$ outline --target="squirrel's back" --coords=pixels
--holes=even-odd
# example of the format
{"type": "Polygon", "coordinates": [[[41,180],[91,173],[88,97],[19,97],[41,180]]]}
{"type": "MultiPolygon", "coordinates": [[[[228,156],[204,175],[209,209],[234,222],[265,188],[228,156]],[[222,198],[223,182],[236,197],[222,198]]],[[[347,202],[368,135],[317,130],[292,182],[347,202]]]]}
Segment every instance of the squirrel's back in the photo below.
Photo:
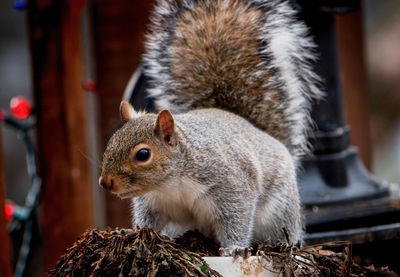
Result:
{"type": "Polygon", "coordinates": [[[144,56],[144,69],[151,82],[150,95],[155,97],[157,109],[167,108],[176,113],[204,107],[213,107],[227,110],[245,118],[258,127],[285,144],[296,160],[307,150],[307,134],[310,124],[309,114],[311,98],[316,98],[321,94],[318,87],[319,79],[313,72],[311,63],[314,59],[314,45],[307,35],[307,27],[295,18],[295,11],[286,0],[159,0],[153,18],[151,33],[148,37],[146,54],[144,56]]]}

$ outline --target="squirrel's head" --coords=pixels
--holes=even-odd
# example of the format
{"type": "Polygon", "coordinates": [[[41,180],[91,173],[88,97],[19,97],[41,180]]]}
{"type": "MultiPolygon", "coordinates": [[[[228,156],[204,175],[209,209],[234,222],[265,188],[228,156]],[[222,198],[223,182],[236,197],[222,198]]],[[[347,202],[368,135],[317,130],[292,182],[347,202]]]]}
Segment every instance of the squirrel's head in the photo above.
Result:
{"type": "Polygon", "coordinates": [[[174,120],[171,114],[168,110],[161,111],[158,115],[136,112],[132,106],[126,101],[122,101],[120,107],[120,115],[124,124],[110,139],[103,156],[102,172],[99,180],[99,184],[106,189],[122,198],[130,198],[142,195],[153,189],[157,189],[157,185],[162,184],[168,177],[168,169],[175,151],[177,144],[177,135],[175,129],[174,120]]]}

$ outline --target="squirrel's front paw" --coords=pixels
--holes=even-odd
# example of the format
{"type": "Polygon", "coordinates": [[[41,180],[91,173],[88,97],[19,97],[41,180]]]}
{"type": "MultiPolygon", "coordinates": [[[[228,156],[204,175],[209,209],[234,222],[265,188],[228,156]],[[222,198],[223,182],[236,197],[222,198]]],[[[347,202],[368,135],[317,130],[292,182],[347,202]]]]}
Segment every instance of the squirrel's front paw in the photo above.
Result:
{"type": "Polygon", "coordinates": [[[251,255],[251,252],[252,248],[250,247],[245,247],[247,248],[242,247],[232,246],[233,247],[223,248],[219,248],[220,256],[231,256],[235,259],[236,259],[240,256],[244,258],[244,259],[248,259],[251,255]]]}

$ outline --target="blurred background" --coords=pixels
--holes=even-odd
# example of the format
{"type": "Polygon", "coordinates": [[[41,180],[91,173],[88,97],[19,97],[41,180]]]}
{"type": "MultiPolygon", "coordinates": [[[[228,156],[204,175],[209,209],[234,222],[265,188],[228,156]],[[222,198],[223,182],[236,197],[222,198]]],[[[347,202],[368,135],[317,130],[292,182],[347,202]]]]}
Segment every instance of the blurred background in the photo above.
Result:
{"type": "MultiPolygon", "coordinates": [[[[82,217],[75,222],[67,222],[55,231],[49,227],[62,219],[57,215],[40,217],[47,228],[43,236],[64,239],[66,230],[77,222],[80,227],[76,232],[81,233],[87,227],[129,227],[130,222],[129,203],[117,200],[106,194],[97,186],[101,156],[107,140],[119,125],[118,108],[125,87],[131,75],[139,64],[149,11],[154,1],[110,1],[94,0],[72,4],[66,15],[63,6],[56,9],[66,20],[66,24],[54,20],[55,28],[59,28],[67,34],[49,31],[50,36],[58,36],[68,45],[59,50],[60,45],[52,45],[49,49],[31,48],[33,41],[46,37],[46,29],[40,27],[40,20],[28,16],[27,11],[14,9],[15,0],[1,0],[0,5],[0,108],[7,110],[12,96],[24,95],[39,107],[42,119],[49,115],[54,121],[47,121],[46,130],[39,127],[38,133],[32,133],[33,137],[40,140],[39,150],[53,152],[68,146],[73,150],[65,150],[65,164],[62,159],[39,158],[41,173],[45,175],[47,190],[43,197],[46,201],[57,196],[54,192],[60,191],[60,199],[53,200],[64,206],[61,195],[75,197],[77,206],[82,212],[82,217]],[[34,68],[38,72],[47,76],[33,75],[32,53],[41,53],[61,50],[63,61],[53,60],[54,64],[68,64],[65,68],[46,69],[44,65],[34,68]],[[56,165],[63,168],[72,188],[86,188],[63,190],[61,180],[49,173],[56,165]],[[80,77],[79,83],[70,85],[71,76],[62,71],[72,67],[80,77]],[[34,94],[35,82],[47,86],[48,90],[34,94]],[[65,36],[72,32],[79,44],[79,53],[75,53],[72,47],[77,42],[65,36]],[[65,129],[60,133],[47,129],[52,123],[56,130],[59,124],[65,129]],[[73,26],[74,15],[79,17],[80,26],[73,26]],[[57,90],[71,87],[74,92],[57,90]],[[63,101],[60,107],[51,102],[63,101]],[[81,61],[76,59],[81,54],[81,61]],[[68,115],[64,121],[63,114],[68,115]]],[[[364,94],[366,106],[361,123],[367,127],[367,133],[357,133],[359,121],[352,118],[353,111],[358,109],[358,104],[348,100],[351,96],[345,95],[347,112],[352,130],[353,144],[361,142],[362,158],[376,178],[399,184],[400,177],[400,3],[395,0],[378,1],[363,0],[362,5],[364,55],[368,84],[364,94]]],[[[2,125],[1,131],[6,190],[6,198],[22,205],[30,185],[25,164],[25,150],[15,131],[2,125]]],[[[58,249],[46,254],[39,251],[37,255],[46,256],[46,268],[54,264],[60,253],[58,249]]],[[[48,1],[37,1],[37,11],[45,10],[48,1]]],[[[40,275],[45,267],[36,265],[30,272],[40,275]]],[[[70,232],[69,240],[75,240],[77,234],[70,232]]],[[[42,213],[47,214],[49,205],[44,205],[42,213]]],[[[63,207],[65,212],[75,207],[63,207]]]]}
{"type": "Polygon", "coordinates": [[[366,95],[368,98],[370,114],[369,119],[372,139],[373,159],[373,166],[372,170],[377,177],[393,182],[399,182],[400,178],[400,112],[399,108],[400,100],[400,51],[397,50],[400,43],[400,3],[397,1],[377,1],[369,0],[364,2],[364,10],[366,57],[366,61],[369,90],[366,95]]]}

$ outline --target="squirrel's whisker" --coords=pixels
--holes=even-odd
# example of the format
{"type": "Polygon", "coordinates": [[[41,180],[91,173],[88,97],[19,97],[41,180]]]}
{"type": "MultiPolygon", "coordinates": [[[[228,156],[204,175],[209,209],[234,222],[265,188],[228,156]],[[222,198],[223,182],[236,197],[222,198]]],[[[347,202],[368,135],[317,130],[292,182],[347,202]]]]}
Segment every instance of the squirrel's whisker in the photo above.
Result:
{"type": "Polygon", "coordinates": [[[101,169],[101,163],[97,158],[97,160],[93,158],[88,155],[87,155],[80,150],[79,149],[79,153],[85,158],[93,165],[99,169],[101,169]]]}

